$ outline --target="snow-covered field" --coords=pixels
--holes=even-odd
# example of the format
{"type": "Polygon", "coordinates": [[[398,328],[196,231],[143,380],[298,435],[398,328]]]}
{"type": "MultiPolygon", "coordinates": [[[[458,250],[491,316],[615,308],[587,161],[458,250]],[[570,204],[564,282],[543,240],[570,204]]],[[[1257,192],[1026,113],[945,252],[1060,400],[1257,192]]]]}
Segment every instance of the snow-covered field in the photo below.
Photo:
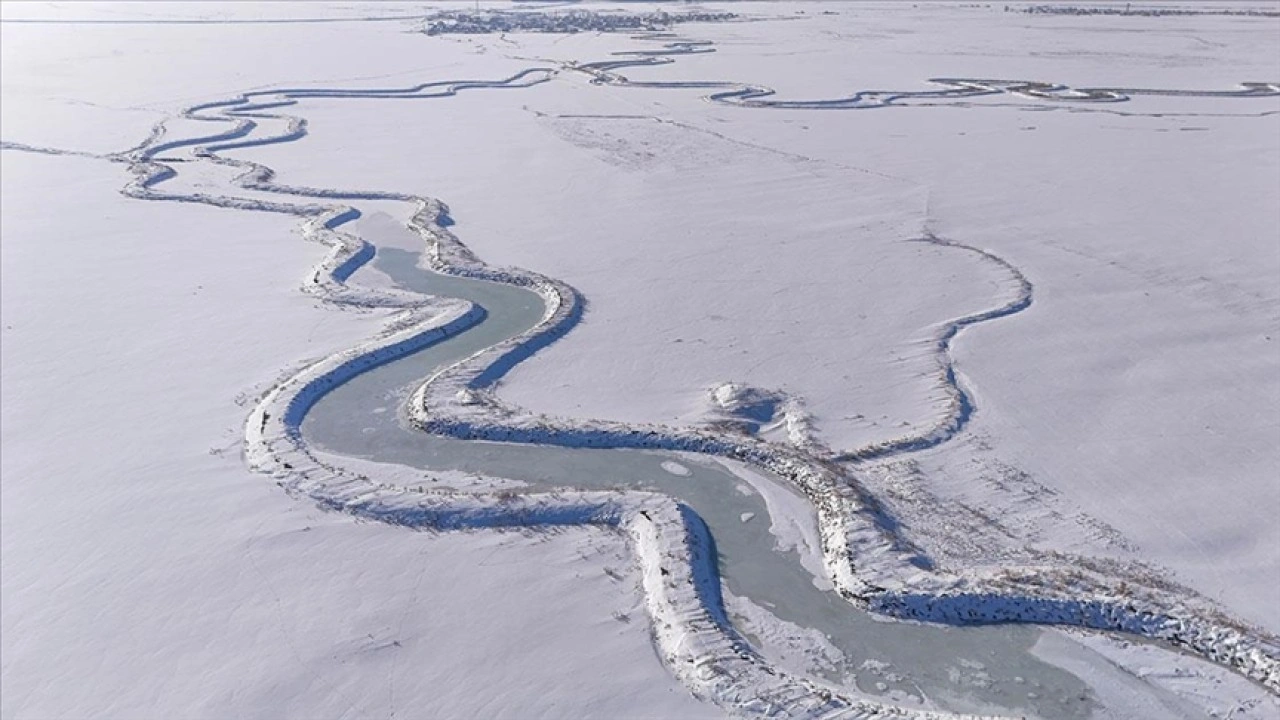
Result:
{"type": "MultiPolygon", "coordinates": [[[[294,216],[132,198],[119,194],[149,150],[121,156],[166,120],[162,142],[226,132],[229,126],[176,117],[187,107],[262,89],[340,88],[366,97],[318,96],[283,111],[306,119],[305,139],[223,151],[222,156],[273,167],[281,184],[443,198],[457,238],[487,263],[539,273],[579,292],[586,309],[570,331],[489,386],[500,400],[581,429],[603,422],[675,428],[751,427],[788,457],[835,463],[895,521],[894,541],[979,593],[1012,567],[1143,584],[1176,616],[1239,629],[1264,648],[1256,685],[1204,662],[1106,636],[1045,633],[1035,653],[1081,678],[1104,703],[1099,716],[1278,717],[1280,589],[1280,111],[1280,18],[1228,16],[1033,15],[973,4],[704,3],[703,12],[739,12],[741,21],[679,23],[676,37],[602,33],[424,34],[421,7],[388,5],[4,5],[0,34],[3,254],[0,713],[3,717],[695,717],[768,711],[671,662],[686,630],[681,594],[656,590],[656,563],[635,523],[429,534],[318,509],[245,467],[245,419],[261,398],[310,363],[374,336],[392,311],[334,305],[336,284],[300,287],[328,250],[299,240],[294,216]],[[499,81],[542,68],[507,85],[428,100],[378,98],[367,90],[455,80],[499,81]]],[[[271,199],[227,182],[237,171],[173,151],[155,154],[179,174],[158,192],[271,199]]],[[[794,497],[756,477],[779,541],[805,547],[806,568],[822,574],[822,547],[794,497]]],[[[862,577],[927,590],[931,581],[894,575],[892,554],[852,562],[862,577]]],[[[414,472],[349,461],[346,468],[398,487],[414,472]]],[[[772,647],[804,645],[804,630],[783,639],[765,617],[754,632],[772,647]]],[[[444,479],[461,492],[521,486],[456,475],[444,479]]],[[[348,284],[386,288],[391,282],[367,265],[348,284]]],[[[265,136],[291,130],[282,119],[258,118],[265,136]]]]}
{"type": "MultiPolygon", "coordinates": [[[[697,717],[718,715],[714,706],[700,704],[655,660],[623,538],[591,528],[538,534],[425,534],[352,520],[292,499],[244,466],[239,453],[248,403],[289,367],[354,343],[377,326],[378,317],[332,312],[297,291],[299,282],[324,249],[298,242],[289,218],[122,198],[123,168],[93,159],[5,152],[3,156],[3,483],[2,708],[4,718],[449,717],[697,717]]],[[[142,140],[151,124],[181,104],[247,84],[371,74],[395,59],[389,52],[362,71],[332,56],[322,44],[358,34],[363,24],[308,26],[56,26],[3,24],[4,138],[97,152],[121,150],[142,140]],[[283,62],[276,41],[298,54],[283,62]]],[[[406,35],[401,68],[426,67],[418,36],[406,35]]]]}

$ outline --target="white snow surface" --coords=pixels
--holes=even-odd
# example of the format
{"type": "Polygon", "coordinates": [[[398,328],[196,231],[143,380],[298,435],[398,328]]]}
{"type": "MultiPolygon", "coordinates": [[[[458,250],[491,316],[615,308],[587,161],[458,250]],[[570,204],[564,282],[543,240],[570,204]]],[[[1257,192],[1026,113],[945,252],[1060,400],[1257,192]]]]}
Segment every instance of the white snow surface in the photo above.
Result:
{"type": "MultiPolygon", "coordinates": [[[[939,323],[1007,301],[1008,273],[963,250],[904,242],[927,231],[990,251],[1019,267],[1035,286],[1035,303],[1021,314],[966,331],[955,342],[956,367],[978,406],[971,426],[1001,458],[1128,539],[1143,557],[1252,622],[1280,632],[1278,589],[1280,426],[1280,222],[1274,193],[1280,172],[1280,105],[1275,98],[1136,97],[1125,103],[1085,106],[995,96],[955,106],[842,111],[745,109],[703,102],[704,91],[601,86],[566,76],[528,93],[461,96],[428,114],[402,103],[353,117],[339,101],[314,102],[307,163],[284,147],[253,153],[305,184],[445,188],[459,235],[484,258],[562,278],[590,302],[584,321],[564,339],[516,368],[498,391],[504,399],[539,412],[579,418],[684,424],[704,418],[707,389],[726,380],[782,390],[804,401],[819,440],[844,451],[927,427],[949,399],[938,389],[933,336],[939,323]],[[372,160],[334,175],[337,160],[354,151],[372,160]],[[384,129],[412,124],[418,132],[407,138],[384,129]]],[[[717,52],[679,57],[673,65],[623,70],[632,80],[734,80],[769,85],[790,99],[838,97],[860,89],[927,89],[930,77],[997,77],[1091,86],[1210,90],[1280,76],[1280,58],[1270,51],[1276,19],[1049,17],[940,4],[919,7],[823,4],[838,16],[681,29],[682,36],[715,41],[717,52]]],[[[607,36],[523,36],[453,40],[475,46],[477,60],[526,67],[529,58],[595,60],[621,49],[656,49],[658,43],[607,36]]],[[[940,454],[951,466],[984,462],[959,445],[940,454]]],[[[745,6],[760,15],[793,15],[807,5],[745,6]]],[[[939,466],[932,467],[939,489],[969,497],[948,483],[939,466]]]]}
{"type": "Polygon", "coordinates": [[[286,219],[126,200],[118,195],[119,169],[89,159],[7,155],[4,161],[3,402],[3,717],[86,717],[371,716],[397,712],[442,717],[715,716],[714,708],[695,702],[655,659],[643,623],[620,624],[611,612],[642,613],[629,551],[619,536],[588,527],[528,538],[512,533],[425,534],[355,521],[298,502],[243,466],[238,453],[245,409],[235,398],[258,391],[303,353],[322,354],[357,340],[373,319],[316,308],[294,285],[318,253],[295,242],[286,219]],[[627,578],[612,581],[605,566],[627,578]]]}
{"type": "MultiPolygon", "coordinates": [[[[621,623],[612,613],[643,617],[638,578],[622,536],[594,527],[539,534],[481,532],[434,535],[356,521],[289,498],[263,476],[248,472],[239,456],[244,419],[253,400],[287,369],[353,344],[378,328],[382,315],[333,312],[297,290],[324,249],[299,242],[291,218],[124,198],[124,167],[86,158],[5,152],[3,157],[2,408],[0,716],[7,718],[104,717],[716,717],[717,708],[695,701],[655,658],[645,622],[621,623]]],[[[364,24],[286,25],[58,26],[3,23],[3,138],[94,152],[120,151],[142,140],[150,123],[185,103],[252,84],[327,79],[429,66],[418,37],[364,24]],[[363,67],[330,51],[333,43],[381,46],[389,33],[393,42],[363,67]]],[[[108,8],[63,5],[65,11],[105,12],[108,8]]]]}
{"type": "MultiPolygon", "coordinates": [[[[1236,614],[1278,632],[1280,469],[1280,214],[1280,120],[1219,115],[1277,110],[1275,99],[1140,98],[1090,113],[1002,108],[1003,95],[973,105],[856,111],[758,110],[705,104],[701,91],[594,86],[570,73],[531,92],[461,95],[444,103],[311,101],[306,143],[244,151],[296,184],[425,192],[448,200],[459,236],[490,263],[522,266],[569,282],[589,299],[587,318],[570,335],[515,369],[498,394],[535,411],[580,418],[685,424],[705,418],[706,388],[727,381],[783,390],[804,402],[819,440],[844,451],[927,426],[948,398],[938,392],[933,337],[939,323],[1004,303],[1009,289],[1004,271],[963,250],[903,242],[929,231],[1003,256],[1035,283],[1035,305],[1018,315],[965,332],[954,345],[958,369],[978,408],[964,440],[921,457],[931,490],[959,502],[987,498],[986,473],[1011,464],[1133,541],[1132,555],[1162,564],[1236,614]]],[[[97,160],[5,152],[3,160],[3,474],[1,511],[3,717],[270,716],[714,717],[659,665],[644,623],[616,619],[645,613],[622,538],[606,530],[430,535],[353,521],[290,499],[239,461],[239,442],[247,406],[287,369],[364,339],[383,317],[321,309],[297,287],[322,250],[298,243],[291,219],[122,198],[123,169],[97,160]]],[[[3,139],[100,153],[125,149],[178,106],[255,86],[413,82],[465,75],[499,78],[548,58],[590,60],[654,44],[597,36],[426,39],[394,21],[295,25],[3,25],[3,139]]],[[[1273,20],[1034,17],[944,5],[912,9],[830,3],[832,18],[682,28],[681,33],[718,42],[717,52],[623,72],[637,79],[730,79],[771,85],[787,98],[832,97],[867,88],[923,89],[929,76],[1011,77],[1088,85],[1226,89],[1241,81],[1280,79],[1273,20]]],[[[110,17],[107,7],[5,6],[4,15],[110,17]]],[[[276,14],[352,16],[349,6],[283,6],[276,14]]],[[[814,4],[737,7],[759,15],[813,14],[814,4]]],[[[778,527],[773,532],[814,552],[809,526],[778,527]]],[[[210,7],[171,5],[151,17],[209,15],[210,7]]],[[[1060,548],[1070,534],[1049,526],[1039,544],[1060,548]]],[[[123,18],[154,6],[120,6],[123,18]]]]}

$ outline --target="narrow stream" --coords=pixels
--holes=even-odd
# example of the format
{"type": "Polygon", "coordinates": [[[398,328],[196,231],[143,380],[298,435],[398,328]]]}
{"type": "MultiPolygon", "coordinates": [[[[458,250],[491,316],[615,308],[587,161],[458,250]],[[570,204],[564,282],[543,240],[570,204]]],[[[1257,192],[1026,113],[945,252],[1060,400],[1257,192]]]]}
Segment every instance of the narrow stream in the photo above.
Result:
{"type": "MultiPolygon", "coordinates": [[[[483,306],[489,315],[481,324],[455,337],[365,373],[334,389],[312,408],[301,427],[307,442],[326,452],[433,471],[454,470],[524,481],[530,491],[572,488],[604,490],[622,488],[663,492],[692,507],[705,521],[716,541],[724,590],[764,608],[781,620],[823,632],[844,655],[843,665],[821,674],[829,681],[853,684],[870,694],[901,692],[923,695],[946,710],[1030,713],[1049,718],[1088,717],[1095,704],[1084,681],[1028,652],[1042,631],[1029,625],[954,627],[885,620],[855,608],[831,591],[821,590],[794,550],[778,550],[764,499],[741,478],[715,461],[690,461],[687,456],[653,451],[585,449],[461,440],[424,434],[404,426],[397,409],[417,383],[437,368],[534,326],[544,313],[541,298],[526,289],[484,281],[442,275],[418,268],[419,253],[393,248],[404,241],[383,243],[389,234],[409,232],[383,214],[358,220],[356,231],[380,247],[373,265],[402,289],[435,295],[466,298],[483,306]],[[661,467],[673,461],[687,469],[687,475],[676,474],[661,467]]],[[[782,480],[771,479],[791,493],[782,480]]]]}

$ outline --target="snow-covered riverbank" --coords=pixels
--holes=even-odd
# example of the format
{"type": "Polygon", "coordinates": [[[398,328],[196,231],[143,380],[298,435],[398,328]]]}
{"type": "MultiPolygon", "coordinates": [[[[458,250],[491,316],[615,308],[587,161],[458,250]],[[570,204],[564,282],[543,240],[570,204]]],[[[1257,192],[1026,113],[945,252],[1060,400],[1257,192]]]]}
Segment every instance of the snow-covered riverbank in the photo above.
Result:
{"type": "MultiPolygon", "coordinates": [[[[908,386],[924,389],[925,403],[902,386],[888,386],[884,397],[914,409],[917,419],[883,427],[862,439],[888,451],[852,452],[849,457],[858,460],[850,468],[827,467],[826,444],[832,444],[837,450],[859,447],[833,441],[822,409],[811,413],[814,400],[788,382],[762,382],[763,387],[785,386],[787,393],[781,397],[798,398],[807,430],[789,436],[807,442],[803,449],[768,444],[726,432],[724,429],[671,427],[654,424],[666,418],[648,419],[637,425],[638,418],[627,418],[630,424],[616,423],[619,413],[600,413],[599,416],[576,408],[573,411],[556,411],[554,401],[571,396],[572,383],[543,381],[533,402],[521,390],[531,377],[525,373],[525,365],[537,366],[545,358],[560,357],[571,341],[563,341],[531,362],[517,365],[537,349],[565,336],[565,331],[573,329],[568,338],[576,338],[598,325],[591,314],[597,312],[596,297],[616,300],[620,296],[608,290],[586,292],[592,306],[582,315],[582,297],[561,278],[554,252],[576,251],[575,257],[590,257],[574,223],[580,223],[579,215],[591,216],[590,212],[558,217],[570,242],[539,247],[553,254],[526,265],[538,270],[492,270],[479,262],[467,247],[457,244],[446,226],[455,220],[429,201],[418,203],[419,213],[411,225],[436,247],[436,263],[442,269],[471,276],[508,280],[537,290],[549,302],[544,324],[532,332],[472,357],[470,360],[453,367],[424,387],[411,404],[419,425],[425,429],[465,437],[552,443],[565,445],[656,447],[723,455],[748,460],[775,471],[801,488],[819,509],[824,561],[832,579],[851,599],[899,615],[954,621],[1022,619],[1034,621],[1065,622],[1093,627],[1116,627],[1164,638],[1242,671],[1273,687],[1280,679],[1276,677],[1274,649],[1268,649],[1269,639],[1219,613],[1212,604],[1176,586],[1165,584],[1158,572],[1135,574],[1132,561],[1145,556],[1142,553],[1118,543],[1123,553],[1088,542],[1069,547],[1072,552],[1097,553],[1102,557],[1120,555],[1123,562],[1114,566],[1087,560],[1084,573],[1070,566],[1078,562],[1070,556],[1055,555],[1070,536],[1056,532],[1035,539],[1036,547],[1017,548],[1026,555],[1005,556],[1005,548],[990,548],[975,555],[952,554],[942,551],[953,537],[922,532],[923,528],[913,524],[930,522],[928,514],[911,515],[925,506],[904,504],[893,494],[877,498],[876,477],[897,477],[894,473],[877,475],[881,468],[866,463],[877,454],[899,455],[917,447],[930,447],[935,441],[913,442],[912,437],[934,438],[936,427],[944,428],[937,440],[952,440],[955,432],[968,425],[974,406],[979,407],[978,422],[994,407],[999,418],[1001,405],[991,401],[979,380],[954,366],[952,339],[956,331],[974,321],[996,319],[1027,308],[1030,300],[1024,265],[1009,264],[1001,255],[980,249],[988,244],[952,246],[936,238],[963,235],[963,225],[952,225],[966,220],[964,213],[943,215],[954,220],[939,219],[930,208],[933,207],[932,190],[923,194],[904,174],[875,173],[862,183],[869,198],[859,217],[880,219],[848,230],[852,237],[871,235],[900,236],[899,239],[934,238],[933,244],[918,245],[931,249],[939,273],[937,280],[914,288],[918,292],[931,290],[936,284],[960,282],[966,276],[970,284],[959,289],[954,299],[941,299],[924,292],[913,301],[910,292],[899,292],[894,298],[899,305],[886,306],[881,319],[888,323],[901,323],[902,318],[893,314],[895,307],[906,306],[910,317],[923,318],[937,312],[937,319],[921,326],[926,338],[915,347],[914,354],[899,360],[901,368],[870,361],[863,369],[868,371],[893,373],[904,370],[914,378],[908,386]],[[957,261],[967,251],[974,263],[965,269],[976,270],[972,275],[957,272],[957,261]],[[925,221],[918,233],[909,227],[920,220],[912,207],[924,200],[925,221]],[[518,368],[498,389],[499,401],[488,393],[495,380],[504,378],[511,368],[518,368]],[[524,413],[506,404],[511,398],[525,402],[535,413],[524,413]],[[1141,581],[1147,588],[1125,587],[1127,579],[1141,581]],[[1050,559],[1050,567],[1040,567],[1039,562],[1050,559]],[[896,527],[899,517],[909,522],[896,527]],[[931,572],[922,574],[919,569],[928,568],[931,572]]],[[[695,691],[717,700],[731,710],[767,710],[768,703],[781,702],[813,711],[839,711],[844,701],[779,674],[739,647],[714,618],[701,618],[700,612],[715,614],[717,604],[707,601],[706,591],[698,589],[714,583],[714,575],[707,575],[705,558],[709,540],[699,539],[698,523],[688,521],[675,506],[637,498],[621,505],[609,498],[588,495],[553,498],[554,501],[528,499],[535,504],[526,507],[524,500],[513,503],[506,495],[489,498],[416,499],[375,479],[352,484],[349,478],[334,476],[334,468],[316,462],[303,445],[299,444],[298,423],[307,406],[324,389],[370,364],[381,361],[380,353],[395,357],[415,345],[430,342],[435,336],[463,330],[478,319],[476,309],[460,304],[415,304],[404,296],[383,291],[350,291],[343,283],[372,252],[361,241],[330,232],[349,212],[339,209],[303,213],[312,217],[304,235],[332,243],[335,250],[309,272],[296,275],[307,278],[304,287],[315,296],[348,307],[363,308],[365,315],[348,316],[349,334],[311,356],[328,355],[330,359],[299,364],[301,357],[289,357],[268,364],[272,369],[287,365],[304,368],[300,374],[291,370],[274,382],[268,376],[256,390],[245,395],[245,401],[265,390],[250,422],[247,450],[252,464],[280,476],[289,486],[306,493],[329,507],[341,507],[362,517],[429,527],[563,524],[621,525],[631,538],[631,548],[639,554],[647,603],[669,668],[695,691]],[[354,345],[354,338],[365,334],[382,311],[372,309],[379,306],[415,307],[420,314],[411,321],[405,316],[394,326],[401,335],[390,335],[363,344],[357,349],[330,354],[339,348],[354,345]],[[676,591],[671,579],[664,579],[673,571],[677,580],[685,578],[689,589],[676,591]],[[685,661],[698,670],[686,672],[685,661]],[[353,332],[358,325],[364,332],[353,332]]],[[[63,330],[49,326],[39,342],[20,343],[21,354],[10,354],[10,342],[6,342],[6,551],[15,546],[9,504],[16,497],[29,507],[37,490],[32,473],[45,453],[43,443],[49,433],[29,432],[37,406],[49,394],[56,394],[62,389],[43,386],[35,369],[49,370],[49,357],[35,349],[59,345],[50,334],[63,330]],[[10,388],[16,385],[24,389],[17,397],[27,399],[13,407],[10,388]],[[27,448],[18,460],[9,460],[10,447],[27,448]],[[43,388],[39,393],[31,393],[32,388],[43,388]],[[13,477],[23,478],[15,485],[13,477]]],[[[506,108],[525,120],[512,126],[518,132],[528,133],[531,127],[545,136],[549,117],[576,120],[569,128],[576,143],[592,152],[612,152],[616,138],[595,135],[592,123],[583,119],[583,113],[565,113],[565,109],[579,109],[588,90],[621,101],[625,93],[650,92],[640,87],[587,87],[568,80],[557,85],[558,91],[548,94],[561,112],[550,111],[550,105],[533,108],[531,113],[519,115],[520,101],[479,100],[479,107],[506,108]]],[[[300,187],[302,193],[327,202],[353,198],[339,191],[324,190],[327,187],[417,188],[419,184],[396,173],[404,173],[405,167],[396,163],[356,164],[340,183],[326,175],[338,166],[327,154],[332,152],[322,142],[308,155],[307,167],[288,171],[289,181],[300,187]]],[[[470,194],[478,178],[491,172],[493,163],[514,146],[540,157],[539,143],[523,143],[508,135],[504,144],[486,150],[466,145],[466,138],[476,137],[465,131],[457,133],[458,142],[446,154],[472,152],[472,163],[446,163],[431,166],[456,175],[463,202],[455,210],[470,225],[472,222],[480,229],[479,244],[492,241],[485,237],[494,225],[470,215],[476,196],[470,194]]],[[[742,170],[738,158],[745,146],[758,155],[785,158],[779,166],[792,174],[774,181],[779,198],[806,188],[806,182],[819,187],[844,172],[811,175],[792,166],[829,161],[740,139],[729,139],[720,130],[711,134],[734,148],[717,161],[727,173],[742,170]]],[[[30,264],[36,245],[6,243],[6,333],[32,319],[34,307],[57,307],[40,299],[46,287],[57,287],[50,281],[36,282],[43,275],[24,277],[25,282],[14,285],[10,262],[15,256],[30,264]]],[[[29,611],[19,615],[10,612],[11,599],[30,602],[42,554],[16,540],[20,549],[17,562],[6,557],[6,630],[31,628],[29,611]],[[15,584],[13,576],[26,582],[15,584]]],[[[938,497],[942,492],[964,493],[929,479],[931,463],[956,462],[957,455],[946,454],[953,444],[961,449],[960,452],[974,453],[975,440],[988,443],[991,433],[960,437],[961,442],[940,447],[912,461],[911,474],[938,497]]],[[[672,176],[665,171],[666,160],[644,151],[634,156],[643,177],[665,177],[674,193],[646,207],[667,209],[680,195],[697,192],[688,185],[680,185],[681,177],[705,184],[707,175],[683,170],[672,176]],[[646,163],[658,163],[643,170],[646,163]]],[[[165,162],[183,162],[153,157],[159,153],[114,156],[116,161],[131,160],[139,179],[130,192],[137,197],[159,197],[149,186],[162,180],[165,162]]],[[[32,132],[20,140],[32,145],[91,149],[100,155],[106,149],[56,141],[59,129],[38,127],[30,122],[38,113],[17,117],[15,125],[6,117],[5,141],[10,140],[9,127],[18,127],[32,132]]],[[[200,190],[198,178],[194,195],[170,194],[169,197],[241,209],[275,209],[265,204],[268,200],[222,201],[219,194],[227,189],[212,185],[200,190]]],[[[6,166],[6,201],[22,192],[54,194],[62,176],[44,178],[35,173],[14,181],[6,166]]],[[[134,373],[143,382],[156,374],[145,363],[137,363],[137,344],[105,342],[107,348],[118,348],[121,360],[101,370],[134,373]]],[[[119,257],[110,250],[133,246],[128,241],[105,246],[105,255],[86,253],[71,274],[84,274],[84,268],[103,265],[121,270],[106,277],[128,276],[126,269],[140,264],[120,265],[119,257]]],[[[918,269],[923,253],[900,253],[900,245],[883,245],[872,268],[881,273],[895,262],[918,269]]],[[[500,86],[520,78],[515,58],[478,63],[493,71],[491,83],[462,83],[474,87],[500,86]]],[[[341,132],[354,142],[379,144],[390,141],[388,133],[362,132],[359,123],[368,120],[353,115],[342,116],[341,132]]],[[[49,167],[70,163],[97,164],[104,176],[114,168],[101,159],[21,155],[28,168],[49,167]]],[[[638,121],[634,115],[623,122],[638,122],[642,138],[647,123],[678,129],[669,138],[677,138],[686,132],[706,133],[696,125],[702,121],[673,120],[669,115],[638,121]]],[[[150,416],[163,415],[177,403],[172,392],[149,392],[124,382],[117,390],[127,389],[132,397],[152,398],[158,405],[145,413],[150,416]]],[[[185,324],[152,323],[146,330],[164,338],[165,326],[172,332],[192,327],[193,319],[210,315],[181,313],[177,307],[164,308],[166,319],[185,318],[185,324]]],[[[278,168],[277,159],[285,164],[298,161],[280,145],[263,145],[252,149],[253,159],[267,159],[278,168]]],[[[786,296],[805,291],[808,286],[788,279],[787,273],[753,275],[754,290],[762,283],[783,280],[786,296]]],[[[540,190],[538,184],[527,185],[533,192],[522,200],[524,210],[499,217],[538,217],[529,208],[566,200],[538,200],[540,190]]],[[[685,303],[706,313],[705,302],[728,293],[732,297],[733,284],[713,284],[715,295],[699,297],[685,303]]],[[[178,361],[170,348],[154,349],[143,356],[168,368],[178,361]]],[[[819,214],[826,211],[820,201],[804,216],[812,223],[809,229],[832,231],[819,214]]],[[[245,191],[272,191],[270,175],[259,169],[256,179],[244,184],[245,191]]],[[[24,215],[6,213],[6,237],[10,237],[10,218],[23,217],[27,228],[36,228],[42,212],[39,208],[24,215]]],[[[448,107],[457,106],[462,114],[445,117],[446,124],[478,107],[465,96],[449,99],[448,107]]],[[[33,524],[26,537],[48,537],[48,522],[44,516],[27,517],[33,524]]],[[[488,191],[502,188],[504,183],[521,183],[520,173],[499,177],[488,174],[488,191]]],[[[591,154],[563,158],[561,170],[587,168],[591,154]]],[[[21,107],[32,113],[41,104],[56,100],[56,96],[27,91],[32,101],[21,107]]],[[[523,265],[510,259],[521,254],[514,245],[493,249],[504,264],[523,265]]],[[[256,353],[265,347],[255,342],[241,347],[234,355],[258,363],[256,353]]],[[[660,249],[648,248],[636,260],[657,259],[664,267],[674,267],[660,249]]],[[[131,238],[140,252],[153,257],[155,241],[149,237],[131,238]]],[[[102,597],[108,611],[118,611],[117,601],[127,596],[127,589],[102,597]]],[[[243,329],[227,318],[210,318],[210,325],[225,327],[233,334],[243,329]]],[[[315,99],[319,111],[312,120],[334,118],[324,99],[315,99]]],[[[643,373],[625,381],[602,386],[634,390],[643,373]]],[[[165,283],[172,279],[156,268],[170,265],[153,265],[143,280],[153,282],[158,274],[165,283]]],[[[795,216],[780,213],[775,208],[755,217],[762,224],[774,218],[795,216]]],[[[684,331],[705,341],[705,324],[684,326],[684,331]]],[[[199,381],[180,384],[187,392],[204,393],[208,385],[199,381]]],[[[673,376],[676,383],[688,386],[692,364],[673,376]]],[[[286,136],[298,138],[304,126],[298,122],[285,127],[286,136]]],[[[289,296],[288,303],[311,313],[303,296],[289,296]]],[[[225,137],[233,144],[253,131],[231,130],[225,137]]],[[[175,445],[159,443],[160,448],[185,447],[181,431],[175,426],[175,445]]],[[[63,612],[80,610],[73,596],[64,596],[63,612]]],[[[215,333],[209,339],[218,350],[212,351],[213,356],[226,344],[224,336],[215,333]]],[[[38,695],[27,694],[23,700],[24,713],[39,702],[38,695]]],[[[869,336],[889,348],[896,346],[892,335],[869,336]]],[[[192,212],[195,205],[168,207],[175,220],[181,212],[192,212]]],[[[609,188],[604,174],[587,169],[583,177],[600,176],[600,187],[609,188]]],[[[943,517],[956,512],[951,500],[938,508],[943,517]]],[[[232,295],[244,298],[247,285],[227,288],[232,295]]],[[[230,448],[212,448],[209,457],[223,458],[230,448]]],[[[645,301],[664,301],[661,293],[644,292],[645,301]]],[[[115,211],[109,210],[110,201],[101,200],[104,210],[94,213],[110,217],[115,211]]],[[[378,121],[385,123],[401,110],[378,114],[378,121]]],[[[1247,319],[1256,308],[1233,305],[1247,319]]],[[[995,440],[995,452],[1018,453],[995,440]]],[[[38,237],[49,231],[26,229],[25,237],[38,237]]],[[[606,347],[624,347],[627,342],[652,342],[630,338],[606,347]]],[[[69,368],[50,372],[55,379],[73,372],[69,368]]],[[[354,153],[365,158],[377,156],[364,147],[354,153]]],[[[552,121],[554,134],[562,135],[565,125],[552,121]]],[[[1253,98],[1225,98],[1221,102],[1253,102],[1253,98]]],[[[228,253],[235,260],[238,273],[243,257],[239,253],[228,253]]],[[[138,317],[151,317],[134,308],[125,314],[138,317]]],[[[6,73],[6,93],[17,92],[6,73]]],[[[200,298],[205,285],[198,283],[192,295],[200,298]]],[[[750,125],[748,134],[762,131],[763,125],[750,125]]],[[[994,502],[1009,502],[1009,495],[996,495],[994,502]]],[[[164,148],[169,138],[155,140],[156,148],[164,148]]],[[[404,644],[393,639],[387,647],[399,649],[404,644]]],[[[687,287],[702,288],[697,278],[687,283],[687,287]]],[[[1016,549],[1018,538],[1011,535],[1008,547],[1016,549]]],[[[652,223],[639,223],[654,237],[652,223]]],[[[131,302],[129,293],[119,293],[121,302],[131,302]]],[[[803,306],[812,313],[819,305],[809,302],[803,306]]],[[[609,273],[610,279],[627,278],[627,274],[609,273]]],[[[697,262],[686,262],[687,269],[697,271],[697,262]]],[[[1029,509],[1031,517],[1042,508],[1038,504],[1029,509]]],[[[456,73],[437,74],[434,78],[456,77],[456,73]]],[[[697,412],[681,421],[697,422],[697,412]]],[[[654,92],[671,93],[671,88],[653,88],[654,92]]],[[[746,247],[768,247],[748,240],[746,247]]],[[[6,153],[6,165],[10,156],[18,156],[18,150],[6,153]]],[[[114,409],[121,400],[105,400],[114,409]]],[[[6,655],[15,647],[6,639],[6,655]]],[[[188,260],[175,254],[174,264],[188,260]]],[[[732,317],[712,316],[719,323],[732,317]]],[[[239,366],[233,372],[243,377],[244,369],[239,366]]],[[[1256,272],[1268,272],[1264,261],[1256,272]]],[[[756,383],[757,377],[735,377],[756,383]]],[[[702,392],[705,385],[684,390],[702,392]]],[[[76,353],[63,353],[72,363],[76,353]]],[[[171,462],[181,464],[181,451],[171,462]]],[[[147,481],[152,485],[160,481],[159,475],[147,481]]],[[[1244,491],[1255,487],[1242,480],[1244,491]]],[[[140,429],[150,424],[144,421],[135,422],[140,429]]],[[[594,39],[586,44],[595,48],[600,43],[594,39]]],[[[54,311],[57,318],[73,313],[54,311]]],[[[153,440],[142,443],[148,447],[158,446],[153,440]]],[[[275,322],[264,313],[261,322],[275,322]]],[[[562,194],[571,199],[576,197],[575,191],[562,194]]],[[[341,86],[340,81],[328,82],[329,87],[341,86]]],[[[520,236],[529,237],[529,229],[521,230],[520,236]]],[[[992,521],[990,527],[999,528],[1004,524],[992,521]]],[[[75,342],[75,337],[62,338],[62,342],[75,342]]],[[[326,92],[312,92],[313,97],[322,97],[326,92]]],[[[724,181],[733,186],[733,179],[726,175],[724,181]]],[[[396,198],[412,199],[412,195],[396,195],[396,198]]],[[[1181,252],[1195,258],[1195,250],[1181,252]]],[[[724,269],[723,262],[717,262],[717,272],[724,269]]],[[[934,112],[930,107],[911,111],[934,112]]],[[[850,210],[845,206],[835,208],[835,212],[850,210]]],[[[389,103],[397,108],[405,107],[404,103],[389,103]]],[[[827,397],[815,403],[835,402],[827,397]]],[[[395,689],[389,694],[395,707],[395,689]]],[[[94,285],[82,287],[92,294],[94,285]]],[[[450,52],[466,46],[449,46],[450,52]]],[[[689,108],[674,102],[672,108],[689,108]]],[[[608,547],[611,541],[602,541],[600,547],[608,547]]],[[[650,395],[662,402],[661,393],[650,395]]],[[[1070,504],[1083,501],[1072,496],[1070,504]]],[[[1254,115],[1253,121],[1269,122],[1254,115]]],[[[102,124],[110,132],[113,123],[102,124]]],[[[539,167],[544,176],[549,166],[539,167]]],[[[617,116],[605,118],[610,125],[617,116]]],[[[245,147],[259,142],[246,140],[245,147]]],[[[15,34],[6,27],[7,38],[15,34]]],[[[388,194],[366,196],[390,198],[388,194]]],[[[396,660],[391,675],[394,683],[396,660]]],[[[651,326],[637,323],[637,329],[651,326]]],[[[217,250],[226,254],[226,245],[217,250]]],[[[1045,275],[1057,283],[1052,273],[1045,275]]],[[[759,317],[748,318],[755,324],[759,317]]]]}

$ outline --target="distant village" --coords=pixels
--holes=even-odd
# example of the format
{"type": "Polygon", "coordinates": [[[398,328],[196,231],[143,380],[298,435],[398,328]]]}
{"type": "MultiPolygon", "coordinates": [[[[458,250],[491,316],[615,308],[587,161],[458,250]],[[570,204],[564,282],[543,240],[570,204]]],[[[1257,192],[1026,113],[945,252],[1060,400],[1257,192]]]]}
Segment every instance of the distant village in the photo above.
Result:
{"type": "Polygon", "coordinates": [[[736,14],[695,12],[674,14],[665,12],[639,13],[603,13],[587,11],[572,11],[556,13],[485,11],[480,12],[450,11],[430,17],[424,31],[429,35],[452,34],[486,34],[508,32],[570,33],[585,32],[617,32],[667,29],[676,23],[699,22],[718,22],[735,19],[736,14]]]}

